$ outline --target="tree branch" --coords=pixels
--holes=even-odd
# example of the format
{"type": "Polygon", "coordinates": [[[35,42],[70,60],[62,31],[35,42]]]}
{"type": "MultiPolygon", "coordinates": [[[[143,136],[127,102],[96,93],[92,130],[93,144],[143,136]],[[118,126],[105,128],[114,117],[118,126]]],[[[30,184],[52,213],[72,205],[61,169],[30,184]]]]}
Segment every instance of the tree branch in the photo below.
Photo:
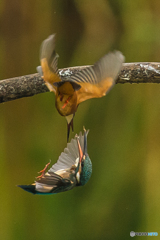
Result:
{"type": "MultiPolygon", "coordinates": [[[[24,76],[18,77],[2,80],[0,82],[0,103],[1,103],[13,100],[20,98],[32,96],[36,94],[43,93],[49,91],[45,84],[43,80],[37,72],[36,74],[32,74],[24,76]]],[[[117,83],[160,83],[160,63],[154,62],[143,62],[139,63],[124,63],[120,74],[116,82],[117,83]]],[[[62,80],[65,79],[69,78],[70,75],[74,74],[79,71],[89,66],[82,66],[78,67],[72,67],[58,70],[62,80]]]]}

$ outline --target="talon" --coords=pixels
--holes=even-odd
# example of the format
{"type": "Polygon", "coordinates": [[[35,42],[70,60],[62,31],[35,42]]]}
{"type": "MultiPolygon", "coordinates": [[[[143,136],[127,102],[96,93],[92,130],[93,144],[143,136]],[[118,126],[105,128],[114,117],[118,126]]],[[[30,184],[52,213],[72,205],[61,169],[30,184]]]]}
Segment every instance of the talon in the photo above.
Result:
{"type": "Polygon", "coordinates": [[[43,177],[42,173],[41,175],[36,177],[36,179],[39,179],[43,177]]]}
{"type": "Polygon", "coordinates": [[[46,164],[46,165],[43,170],[42,170],[39,172],[37,173],[43,173],[41,175],[36,177],[38,179],[44,177],[45,173],[45,172],[47,168],[51,162],[51,159],[50,162],[46,164]]]}

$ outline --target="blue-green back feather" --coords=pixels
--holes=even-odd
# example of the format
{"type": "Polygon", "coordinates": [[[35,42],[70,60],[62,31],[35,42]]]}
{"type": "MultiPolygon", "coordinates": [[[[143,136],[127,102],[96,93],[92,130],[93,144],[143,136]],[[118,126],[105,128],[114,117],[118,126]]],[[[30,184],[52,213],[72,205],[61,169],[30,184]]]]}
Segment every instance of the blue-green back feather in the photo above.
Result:
{"type": "Polygon", "coordinates": [[[89,154],[87,154],[85,159],[82,164],[82,171],[80,177],[80,185],[82,185],[82,186],[86,184],[89,180],[91,176],[92,172],[92,163],[88,155],[89,154]]]}

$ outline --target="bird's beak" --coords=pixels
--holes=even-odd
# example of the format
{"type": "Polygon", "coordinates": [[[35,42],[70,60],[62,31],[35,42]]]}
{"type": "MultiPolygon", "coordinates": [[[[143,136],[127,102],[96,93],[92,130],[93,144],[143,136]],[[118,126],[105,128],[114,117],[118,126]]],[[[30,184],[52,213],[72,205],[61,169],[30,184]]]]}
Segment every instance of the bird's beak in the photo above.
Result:
{"type": "Polygon", "coordinates": [[[78,167],[78,171],[76,175],[76,177],[79,184],[80,182],[80,177],[82,169],[81,163],[82,163],[83,156],[83,152],[79,141],[79,138],[76,134],[76,138],[79,152],[79,158],[78,167]]]}
{"type": "Polygon", "coordinates": [[[79,164],[81,164],[83,156],[83,152],[80,144],[78,136],[77,137],[77,141],[79,153],[79,164]]]}
{"type": "Polygon", "coordinates": [[[70,129],[71,127],[73,132],[73,119],[74,115],[72,114],[70,115],[65,117],[67,121],[67,142],[68,142],[70,133],[70,129]]]}
{"type": "Polygon", "coordinates": [[[84,130],[84,148],[83,152],[79,141],[79,137],[76,135],[78,147],[79,153],[79,163],[81,163],[84,156],[85,157],[87,153],[87,138],[88,130],[87,132],[85,128],[83,128],[84,130]]]}
{"type": "Polygon", "coordinates": [[[85,156],[87,153],[87,135],[88,131],[86,131],[86,130],[83,126],[84,134],[84,146],[83,155],[85,156]]]}

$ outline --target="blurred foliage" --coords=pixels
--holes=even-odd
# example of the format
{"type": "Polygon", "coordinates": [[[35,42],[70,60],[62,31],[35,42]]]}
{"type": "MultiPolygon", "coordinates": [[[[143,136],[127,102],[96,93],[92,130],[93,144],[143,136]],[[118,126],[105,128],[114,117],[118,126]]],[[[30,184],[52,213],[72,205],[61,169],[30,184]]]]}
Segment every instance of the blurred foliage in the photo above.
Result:
{"type": "MultiPolygon", "coordinates": [[[[93,173],[91,179],[87,185],[67,192],[51,196],[34,196],[16,187],[17,184],[28,184],[33,182],[38,171],[42,169],[49,160],[54,164],[66,145],[66,122],[56,111],[54,105],[54,94],[47,93],[6,103],[0,105],[0,166],[1,185],[0,224],[1,228],[0,239],[10,240],[19,239],[76,239],[105,239],[112,240],[129,239],[129,231],[154,231],[159,232],[160,212],[160,173],[160,128],[159,124],[160,114],[159,84],[122,85],[118,84],[105,98],[89,100],[80,105],[75,117],[75,133],[79,133],[83,126],[90,129],[88,140],[88,150],[93,163],[93,173]]],[[[57,32],[57,42],[56,49],[60,56],[59,61],[59,67],[92,64],[107,52],[116,49],[122,51],[126,57],[126,62],[160,61],[160,2],[156,0],[136,0],[132,1],[104,0],[95,1],[91,0],[81,1],[74,0],[18,1],[2,0],[0,4],[0,79],[8,78],[33,73],[39,63],[39,50],[41,42],[52,33],[57,32]]]]}

